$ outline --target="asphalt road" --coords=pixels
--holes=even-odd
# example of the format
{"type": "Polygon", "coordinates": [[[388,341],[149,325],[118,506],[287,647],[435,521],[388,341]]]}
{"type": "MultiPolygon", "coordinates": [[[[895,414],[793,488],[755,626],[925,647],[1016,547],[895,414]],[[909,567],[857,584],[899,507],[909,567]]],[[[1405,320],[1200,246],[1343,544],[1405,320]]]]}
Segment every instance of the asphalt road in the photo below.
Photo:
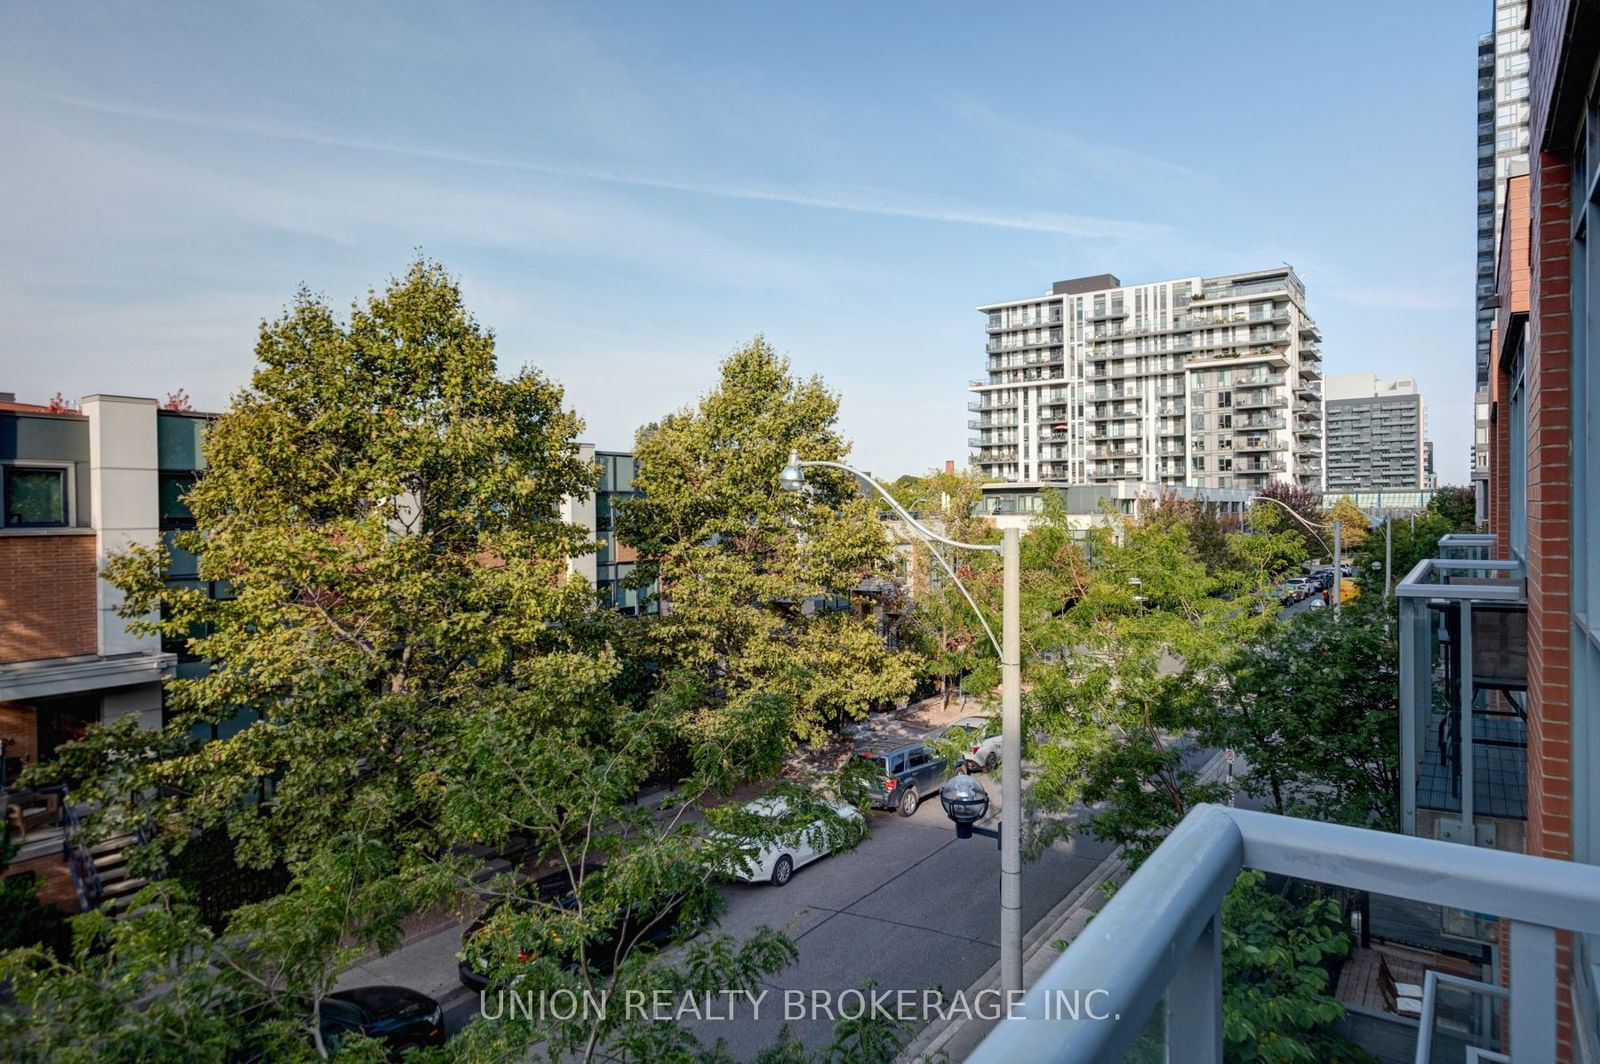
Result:
{"type": "MultiPolygon", "coordinates": [[[[790,1023],[793,1034],[810,1048],[826,1046],[832,1038],[832,1021],[813,993],[833,994],[875,983],[877,992],[941,988],[946,994],[965,989],[999,959],[999,854],[995,841],[979,836],[960,841],[937,802],[928,802],[911,819],[884,812],[872,815],[872,836],[855,850],[827,857],[798,871],[786,886],[734,885],[725,888],[729,904],[720,928],[742,938],[762,923],[786,931],[799,950],[798,960],[767,983],[770,993],[754,1016],[749,1005],[734,1009],[733,1020],[705,1020],[688,1024],[707,1045],[721,1038],[735,1059],[748,1060],[776,1040],[785,1020],[785,992],[799,992],[807,1015],[790,1023]]],[[[1076,838],[1023,866],[1024,927],[1032,927],[1112,849],[1089,838],[1076,838]]]]}
{"type": "MultiPolygon", "coordinates": [[[[966,988],[999,959],[999,853],[995,841],[979,836],[961,841],[936,801],[924,803],[912,818],[873,812],[870,836],[856,849],[826,857],[798,870],[786,886],[729,884],[722,887],[728,904],[717,929],[743,940],[761,924],[784,931],[797,946],[799,959],[767,982],[769,993],[760,1005],[716,1003],[718,1017],[685,1021],[708,1046],[722,1039],[733,1058],[746,1061],[777,1040],[786,1019],[786,992],[798,992],[806,1006],[805,1016],[790,1023],[792,1034],[813,1049],[826,1046],[833,1038],[832,1020],[813,995],[834,995],[875,982],[877,992],[941,990],[948,995],[966,988]]],[[[341,983],[399,982],[434,994],[445,1008],[445,1029],[452,1033],[478,1018],[478,997],[455,984],[453,952],[459,945],[459,928],[408,947],[404,965],[385,964],[349,974],[341,983]]],[[[1023,868],[1024,928],[1033,926],[1096,866],[1112,847],[1085,837],[1061,843],[1023,868]]]]}

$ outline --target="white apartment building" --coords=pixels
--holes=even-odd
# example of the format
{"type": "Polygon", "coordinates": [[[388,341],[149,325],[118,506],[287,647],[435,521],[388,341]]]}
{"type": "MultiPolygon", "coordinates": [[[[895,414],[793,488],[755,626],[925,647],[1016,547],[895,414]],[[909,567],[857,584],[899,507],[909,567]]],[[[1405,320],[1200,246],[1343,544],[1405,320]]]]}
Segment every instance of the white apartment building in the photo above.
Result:
{"type": "Polygon", "coordinates": [[[982,474],[1011,481],[1086,484],[1132,481],[1166,486],[1256,489],[1278,480],[1321,492],[1323,481],[1320,332],[1305,310],[1304,287],[1291,267],[1280,267],[1210,278],[1194,277],[1127,286],[1108,273],[1058,282],[1044,295],[981,306],[987,320],[988,378],[970,381],[974,461],[982,474]]]}

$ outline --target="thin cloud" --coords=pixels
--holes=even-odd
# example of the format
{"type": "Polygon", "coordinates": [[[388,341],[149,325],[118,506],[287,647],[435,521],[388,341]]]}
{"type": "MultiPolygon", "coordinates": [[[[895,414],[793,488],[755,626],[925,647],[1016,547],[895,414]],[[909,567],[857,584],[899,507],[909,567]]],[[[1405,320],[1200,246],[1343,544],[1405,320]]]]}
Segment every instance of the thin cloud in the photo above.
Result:
{"type": "Polygon", "coordinates": [[[955,117],[991,136],[1001,148],[1011,151],[1017,158],[1067,171],[1074,170],[1097,173],[1112,180],[1156,183],[1177,180],[1193,183],[1211,182],[1210,176],[1178,162],[1117,146],[1089,141],[1056,124],[1031,124],[1011,114],[1002,113],[969,96],[949,95],[942,98],[945,106],[955,117]]]}
{"type": "Polygon", "coordinates": [[[532,173],[748,201],[780,203],[804,207],[1098,239],[1151,240],[1166,237],[1168,226],[1049,212],[1005,211],[925,197],[907,196],[880,189],[840,187],[797,189],[761,184],[734,184],[493,156],[327,134],[281,123],[228,116],[210,116],[72,96],[15,84],[12,88],[77,109],[215,131],[471,166],[532,173]]]}

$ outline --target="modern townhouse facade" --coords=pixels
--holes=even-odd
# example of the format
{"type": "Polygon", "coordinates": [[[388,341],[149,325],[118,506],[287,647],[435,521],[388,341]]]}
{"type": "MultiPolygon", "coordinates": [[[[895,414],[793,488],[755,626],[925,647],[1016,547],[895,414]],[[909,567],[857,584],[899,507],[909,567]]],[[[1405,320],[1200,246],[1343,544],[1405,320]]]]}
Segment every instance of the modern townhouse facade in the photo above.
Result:
{"type": "MultiPolygon", "coordinates": [[[[178,548],[175,538],[196,525],[183,497],[204,471],[203,433],[213,415],[161,408],[153,398],[90,394],[75,407],[19,403],[0,392],[0,782],[0,829],[24,845],[24,856],[62,852],[73,803],[61,780],[23,790],[17,781],[25,768],[52,760],[59,747],[83,736],[89,727],[132,715],[152,730],[166,723],[165,680],[203,674],[208,666],[185,639],[134,634],[119,611],[121,596],[101,575],[109,557],[134,545],[164,543],[169,553],[168,582],[224,597],[231,591],[223,581],[202,582],[197,556],[178,548]]],[[[603,468],[600,493],[564,504],[563,513],[599,537],[601,549],[572,559],[572,571],[596,584],[612,607],[631,614],[640,610],[638,593],[619,585],[634,561],[628,550],[606,540],[614,500],[632,491],[633,456],[585,448],[584,455],[603,468]]],[[[137,879],[113,880],[110,858],[73,846],[64,851],[83,905],[113,900],[138,887],[137,879]]],[[[254,714],[243,710],[235,718],[196,725],[192,736],[201,741],[227,738],[254,721],[254,714]]],[[[644,610],[656,608],[646,594],[644,610]]]]}
{"type": "Polygon", "coordinates": [[[1527,172],[1529,135],[1528,0],[1492,0],[1493,30],[1478,39],[1477,121],[1477,179],[1475,316],[1474,438],[1470,466],[1472,483],[1477,494],[1479,524],[1487,520],[1486,508],[1489,452],[1491,334],[1496,314],[1490,304],[1494,293],[1500,224],[1507,178],[1527,172]]]}
{"type": "Polygon", "coordinates": [[[201,416],[159,409],[155,399],[91,394],[73,411],[9,402],[0,403],[0,476],[4,490],[4,525],[0,529],[0,743],[5,744],[3,780],[10,781],[25,766],[50,759],[57,747],[82,735],[88,726],[132,714],[152,728],[162,722],[162,681],[180,672],[180,657],[156,637],[132,634],[119,613],[120,595],[100,574],[108,557],[132,545],[155,543],[181,514],[181,486],[196,474],[201,416]]]}
{"type": "Polygon", "coordinates": [[[1328,494],[1386,491],[1420,491],[1429,489],[1430,459],[1423,399],[1412,379],[1382,380],[1371,374],[1328,376],[1323,382],[1326,488],[1328,494]]]}
{"type": "Polygon", "coordinates": [[[1291,268],[1282,266],[1245,273],[1125,285],[1108,273],[1058,282],[1044,295],[981,306],[986,318],[987,377],[970,381],[973,461],[981,474],[1010,481],[1100,485],[1124,481],[1195,488],[1256,490],[1276,480],[1320,491],[1323,484],[1320,332],[1306,310],[1304,286],[1291,268]]]}

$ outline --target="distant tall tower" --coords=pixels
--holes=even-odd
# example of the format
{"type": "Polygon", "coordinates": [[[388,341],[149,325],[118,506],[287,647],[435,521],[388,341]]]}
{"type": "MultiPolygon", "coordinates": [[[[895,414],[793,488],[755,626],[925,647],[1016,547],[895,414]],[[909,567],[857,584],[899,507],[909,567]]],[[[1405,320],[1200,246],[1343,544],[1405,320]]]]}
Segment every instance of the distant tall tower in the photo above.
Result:
{"type": "Polygon", "coordinates": [[[1478,501],[1478,521],[1486,521],[1488,467],[1490,350],[1495,311],[1483,305],[1494,297],[1500,223],[1507,177],[1528,172],[1529,106],[1527,0],[1493,0],[1494,30],[1478,40],[1477,237],[1475,392],[1475,425],[1471,474],[1478,501]]]}
{"type": "Polygon", "coordinates": [[[1431,473],[1431,446],[1425,441],[1426,423],[1423,400],[1413,379],[1381,380],[1372,374],[1328,376],[1323,383],[1324,416],[1326,447],[1326,492],[1426,491],[1431,473]]]}

